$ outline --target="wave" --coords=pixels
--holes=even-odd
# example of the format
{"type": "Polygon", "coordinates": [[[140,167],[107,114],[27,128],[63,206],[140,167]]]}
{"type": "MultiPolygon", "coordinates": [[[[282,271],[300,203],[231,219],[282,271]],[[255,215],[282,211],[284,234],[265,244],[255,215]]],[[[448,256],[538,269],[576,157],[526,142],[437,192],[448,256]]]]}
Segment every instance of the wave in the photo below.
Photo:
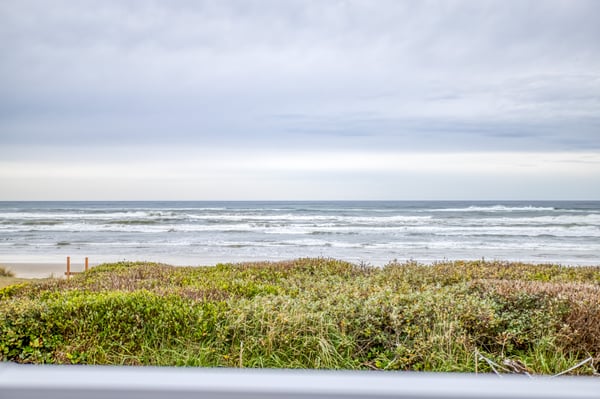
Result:
{"type": "Polygon", "coordinates": [[[135,211],[120,211],[108,213],[75,212],[77,211],[67,212],[6,212],[0,213],[0,219],[9,220],[26,220],[35,219],[68,220],[74,219],[89,220],[102,220],[151,217],[151,215],[147,212],[137,210],[135,211]]]}
{"type": "Polygon", "coordinates": [[[433,218],[430,214],[425,216],[421,215],[416,216],[412,215],[372,216],[323,215],[298,215],[289,213],[276,215],[264,214],[234,214],[212,215],[198,215],[188,214],[186,216],[193,220],[202,221],[213,224],[217,224],[221,222],[248,222],[252,221],[268,223],[278,221],[283,221],[291,223],[304,222],[320,222],[367,224],[393,223],[414,222],[423,222],[431,220],[433,218]]]}
{"type": "Polygon", "coordinates": [[[262,232],[273,234],[339,234],[387,232],[391,233],[412,230],[428,229],[446,231],[454,229],[463,231],[499,229],[515,232],[531,229],[546,229],[570,231],[576,233],[585,230],[591,230],[592,234],[600,231],[600,214],[588,214],[586,215],[570,215],[519,217],[492,217],[434,218],[430,216],[353,217],[332,217],[324,218],[304,217],[298,218],[234,217],[214,218],[199,220],[177,220],[157,218],[129,218],[91,221],[83,219],[59,220],[23,220],[13,223],[3,221],[0,225],[0,231],[5,232],[45,231],[62,232],[123,232],[156,233],[173,231],[188,232],[231,232],[235,231],[262,232]]]}
{"type": "Polygon", "coordinates": [[[378,235],[407,236],[413,234],[445,235],[482,236],[486,235],[521,236],[596,237],[600,237],[600,215],[590,215],[582,218],[542,218],[525,220],[504,218],[489,220],[484,219],[454,220],[427,220],[394,222],[382,221],[360,224],[349,220],[332,222],[326,221],[307,223],[283,223],[283,221],[245,222],[230,222],[222,224],[182,223],[169,223],[158,220],[130,219],[109,221],[101,224],[87,223],[51,223],[0,225],[1,234],[16,233],[85,233],[93,234],[114,233],[151,233],[155,234],[172,233],[189,233],[240,234],[247,233],[277,235],[378,235]]]}
{"type": "Polygon", "coordinates": [[[418,212],[525,212],[523,211],[532,212],[541,212],[554,211],[558,209],[554,207],[524,206],[514,206],[500,205],[478,206],[473,205],[473,206],[464,207],[460,208],[444,208],[430,209],[418,210],[418,212]]]}
{"type": "Polygon", "coordinates": [[[349,231],[329,230],[316,230],[308,232],[304,234],[313,235],[318,235],[316,236],[323,235],[357,235],[361,234],[357,231],[349,231]]]}
{"type": "Polygon", "coordinates": [[[218,203],[214,206],[148,207],[95,209],[80,207],[22,209],[0,208],[0,258],[26,252],[36,255],[76,253],[117,255],[129,258],[160,258],[164,256],[195,257],[233,258],[241,261],[253,258],[271,259],[304,256],[329,256],[362,259],[405,257],[424,258],[446,257],[453,258],[486,257],[523,258],[545,258],[555,261],[579,257],[587,262],[600,259],[600,202],[588,206],[565,203],[503,203],[499,201],[483,203],[448,202],[416,204],[354,204],[296,205],[278,204],[253,205],[218,203]]]}
{"type": "Polygon", "coordinates": [[[520,242],[501,242],[493,243],[481,241],[458,241],[450,240],[446,241],[436,240],[438,241],[396,242],[374,243],[368,246],[374,249],[399,250],[421,250],[425,249],[432,250],[449,250],[453,251],[460,250],[473,253],[473,250],[495,250],[505,254],[508,251],[524,251],[523,253],[542,250],[549,252],[578,251],[594,254],[600,249],[600,244],[589,246],[576,243],[568,243],[560,242],[550,246],[538,243],[520,242]]]}
{"type": "Polygon", "coordinates": [[[52,226],[59,225],[64,223],[63,221],[49,220],[34,220],[30,221],[25,221],[21,223],[22,225],[27,226],[52,226]]]}
{"type": "Polygon", "coordinates": [[[108,222],[108,224],[125,225],[154,225],[160,223],[160,221],[149,219],[141,219],[139,220],[117,220],[108,222]]]}

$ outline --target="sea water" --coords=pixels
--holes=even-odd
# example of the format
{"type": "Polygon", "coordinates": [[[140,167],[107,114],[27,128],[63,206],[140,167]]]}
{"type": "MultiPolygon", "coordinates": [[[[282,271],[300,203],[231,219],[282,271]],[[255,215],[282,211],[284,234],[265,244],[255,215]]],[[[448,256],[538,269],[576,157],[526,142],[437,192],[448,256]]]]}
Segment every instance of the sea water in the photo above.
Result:
{"type": "Polygon", "coordinates": [[[484,259],[579,265],[600,264],[600,201],[528,201],[524,202],[486,201],[329,201],[325,202],[0,202],[0,262],[39,261],[46,262],[63,261],[65,256],[89,256],[93,261],[148,260],[184,265],[204,265],[227,262],[288,259],[302,257],[330,257],[381,266],[395,259],[399,261],[412,260],[424,262],[460,259],[484,259]]]}

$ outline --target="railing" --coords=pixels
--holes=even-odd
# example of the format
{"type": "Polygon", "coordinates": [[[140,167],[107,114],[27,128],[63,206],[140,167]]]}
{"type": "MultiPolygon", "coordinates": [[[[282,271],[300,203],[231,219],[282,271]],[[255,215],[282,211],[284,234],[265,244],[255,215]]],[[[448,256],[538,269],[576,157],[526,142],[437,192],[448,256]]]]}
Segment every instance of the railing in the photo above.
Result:
{"type": "Polygon", "coordinates": [[[600,379],[592,377],[563,377],[557,378],[541,377],[509,376],[462,374],[362,371],[309,371],[250,369],[222,369],[99,366],[40,366],[0,363],[0,399],[98,399],[102,398],[155,399],[189,399],[194,398],[217,399],[263,399],[286,398],[298,399],[383,398],[457,398],[510,399],[600,398],[600,379]]]}

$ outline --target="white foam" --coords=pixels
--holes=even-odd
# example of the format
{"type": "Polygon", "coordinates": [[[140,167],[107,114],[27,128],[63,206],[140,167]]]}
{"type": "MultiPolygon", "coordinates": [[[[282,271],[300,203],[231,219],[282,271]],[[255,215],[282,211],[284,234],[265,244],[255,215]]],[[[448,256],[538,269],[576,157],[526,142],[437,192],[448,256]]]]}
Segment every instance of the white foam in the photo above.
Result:
{"type": "Polygon", "coordinates": [[[93,208],[17,210],[4,209],[0,214],[0,254],[17,254],[22,252],[69,253],[92,251],[98,254],[141,254],[143,258],[167,256],[185,257],[190,254],[215,254],[222,255],[258,257],[269,259],[316,255],[370,259],[374,257],[392,259],[398,255],[414,257],[469,257],[488,256],[565,259],[578,259],[589,263],[600,255],[600,209],[565,209],[547,206],[516,206],[497,204],[445,208],[441,206],[435,209],[408,207],[395,209],[384,203],[380,209],[375,206],[313,206],[302,204],[243,208],[243,205],[227,204],[226,206],[182,207],[93,208]],[[71,245],[56,245],[66,241],[71,245]]]}
{"type": "Polygon", "coordinates": [[[514,212],[529,211],[527,212],[536,211],[553,211],[557,209],[553,207],[520,206],[492,205],[488,206],[471,206],[459,208],[447,208],[427,209],[419,210],[419,212],[514,212]]]}

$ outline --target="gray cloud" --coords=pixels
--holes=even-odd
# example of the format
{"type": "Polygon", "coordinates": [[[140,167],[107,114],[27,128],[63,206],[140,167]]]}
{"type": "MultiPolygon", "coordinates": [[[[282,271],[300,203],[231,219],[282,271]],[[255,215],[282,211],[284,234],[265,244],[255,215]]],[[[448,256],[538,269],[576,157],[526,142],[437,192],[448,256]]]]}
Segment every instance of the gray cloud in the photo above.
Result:
{"type": "Polygon", "coordinates": [[[160,2],[106,1],[3,1],[0,10],[0,145],[106,145],[141,142],[151,145],[239,145],[259,147],[295,146],[459,150],[587,150],[600,148],[600,30],[598,1],[537,1],[419,2],[383,1],[166,1],[160,2]]]}

